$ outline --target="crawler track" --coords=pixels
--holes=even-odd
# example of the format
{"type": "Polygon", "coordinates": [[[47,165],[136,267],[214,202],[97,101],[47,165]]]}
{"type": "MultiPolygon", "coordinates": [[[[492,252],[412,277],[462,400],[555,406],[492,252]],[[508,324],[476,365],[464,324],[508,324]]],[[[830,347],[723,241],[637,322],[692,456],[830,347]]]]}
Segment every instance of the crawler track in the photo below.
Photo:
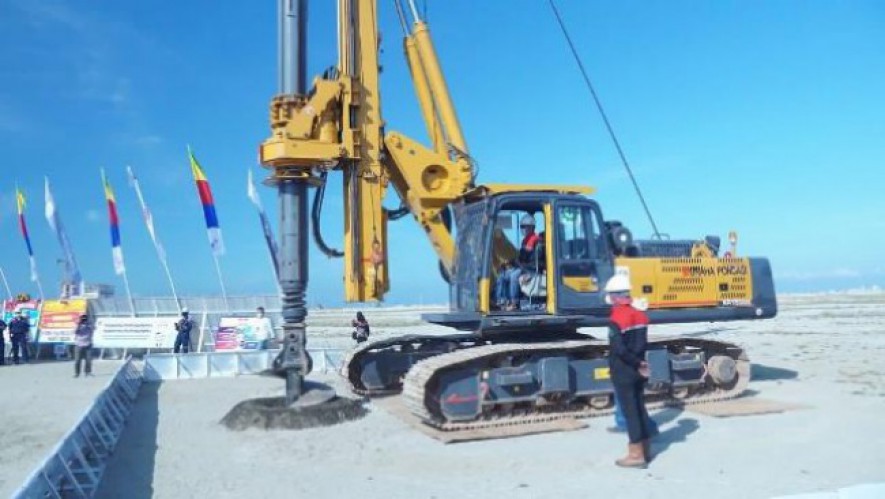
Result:
{"type": "MultiPolygon", "coordinates": [[[[612,405],[598,409],[590,405],[588,400],[574,400],[567,403],[543,405],[523,404],[506,412],[490,412],[473,421],[463,422],[448,421],[440,414],[437,381],[442,373],[460,370],[478,373],[506,357],[516,357],[552,355],[573,355],[583,357],[601,357],[608,349],[604,342],[589,340],[585,341],[567,341],[527,344],[497,344],[474,347],[428,358],[415,365],[405,377],[403,388],[404,401],[411,412],[427,424],[444,431],[472,430],[543,422],[568,417],[590,417],[607,415],[613,412],[612,405]]],[[[750,376],[750,363],[742,349],[734,345],[714,341],[678,338],[660,338],[649,342],[649,348],[666,346],[670,351],[688,347],[719,353],[725,353],[736,361],[736,379],[726,387],[715,385],[708,375],[704,374],[702,383],[693,390],[686,390],[683,397],[675,398],[668,389],[656,390],[650,389],[646,392],[647,408],[656,408],[673,405],[702,404],[736,397],[746,389],[750,376]]]]}
{"type": "Polygon", "coordinates": [[[399,393],[402,389],[402,379],[408,368],[400,372],[395,372],[390,381],[382,387],[372,387],[366,386],[362,378],[365,361],[376,355],[386,352],[395,352],[410,356],[412,361],[487,344],[487,342],[471,334],[456,334],[454,335],[406,335],[366,343],[353,350],[345,357],[340,374],[347,379],[351,389],[356,394],[370,397],[387,395],[399,393]]]}

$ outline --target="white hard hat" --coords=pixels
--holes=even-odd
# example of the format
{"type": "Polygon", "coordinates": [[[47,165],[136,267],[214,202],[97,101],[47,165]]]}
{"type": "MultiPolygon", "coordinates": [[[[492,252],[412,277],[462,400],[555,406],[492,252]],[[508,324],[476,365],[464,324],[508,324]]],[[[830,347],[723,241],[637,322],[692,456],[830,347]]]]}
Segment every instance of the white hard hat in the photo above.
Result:
{"type": "Polygon", "coordinates": [[[630,292],[631,288],[630,280],[628,276],[621,274],[616,274],[605,283],[604,291],[607,293],[630,292]]]}
{"type": "Polygon", "coordinates": [[[181,313],[184,314],[188,314],[189,312],[188,308],[187,307],[183,307],[181,310],[181,313]]]}
{"type": "Polygon", "coordinates": [[[535,225],[535,221],[534,217],[530,214],[526,214],[521,217],[520,222],[520,226],[530,226],[534,227],[535,225]]]}

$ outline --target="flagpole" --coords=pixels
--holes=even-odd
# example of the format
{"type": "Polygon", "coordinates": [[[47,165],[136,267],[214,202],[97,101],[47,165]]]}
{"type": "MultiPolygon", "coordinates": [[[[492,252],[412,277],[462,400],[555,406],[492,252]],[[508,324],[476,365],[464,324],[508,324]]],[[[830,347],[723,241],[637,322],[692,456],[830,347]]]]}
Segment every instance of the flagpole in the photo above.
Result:
{"type": "Polygon", "coordinates": [[[104,192],[108,208],[108,212],[111,231],[111,237],[112,253],[115,273],[122,277],[130,307],[131,316],[135,317],[135,307],[128,279],[122,251],[122,244],[120,236],[120,223],[115,196],[111,185],[107,177],[103,168],[99,168],[104,192]]]}
{"type": "Polygon", "coordinates": [[[181,308],[181,305],[179,299],[172,277],[170,270],[166,261],[161,259],[161,262],[170,285],[174,300],[175,300],[177,307],[181,308]]]}
{"type": "Polygon", "coordinates": [[[230,311],[226,289],[223,278],[218,257],[224,253],[224,246],[221,231],[216,212],[210,186],[203,170],[193,153],[191,147],[187,144],[187,152],[190,164],[190,168],[195,180],[198,197],[203,208],[209,242],[226,309],[230,311]]]}
{"type": "Polygon", "coordinates": [[[2,277],[2,280],[8,295],[9,300],[13,300],[13,296],[4,271],[2,267],[0,267],[0,277],[2,277]]]}
{"type": "Polygon", "coordinates": [[[124,269],[124,271],[121,275],[127,295],[130,307],[132,317],[135,317],[136,315],[133,297],[132,296],[128,279],[127,273],[124,269]]]}
{"type": "Polygon", "coordinates": [[[140,204],[147,228],[155,247],[159,259],[167,277],[177,307],[180,309],[181,305],[168,264],[165,257],[165,253],[162,249],[154,230],[152,218],[144,200],[140,185],[131,167],[127,165],[127,171],[131,185],[135,191],[140,204]]]}
{"type": "Polygon", "coordinates": [[[16,183],[16,202],[21,232],[27,247],[29,258],[31,281],[36,283],[40,294],[41,302],[45,297],[42,285],[37,271],[36,262],[27,229],[25,214],[26,199],[16,183]]]}
{"type": "Polygon", "coordinates": [[[279,270],[277,265],[278,259],[273,237],[262,203],[254,184],[251,167],[247,173],[248,177],[247,182],[247,195],[256,207],[268,249],[269,263],[272,269],[272,274],[274,278],[274,282],[278,290],[279,295],[282,296],[282,289],[280,285],[279,270]]]}
{"type": "Polygon", "coordinates": [[[213,258],[217,274],[221,288],[226,310],[230,313],[230,307],[228,302],[228,298],[220,266],[219,260],[217,255],[213,254],[213,258]]]}

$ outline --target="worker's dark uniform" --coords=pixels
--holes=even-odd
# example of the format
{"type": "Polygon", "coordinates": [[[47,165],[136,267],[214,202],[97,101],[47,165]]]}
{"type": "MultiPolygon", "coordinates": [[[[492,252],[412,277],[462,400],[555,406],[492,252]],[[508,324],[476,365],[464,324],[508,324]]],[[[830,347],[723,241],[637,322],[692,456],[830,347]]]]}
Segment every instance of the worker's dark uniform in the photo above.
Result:
{"type": "Polygon", "coordinates": [[[648,319],[646,314],[628,304],[619,304],[612,307],[609,330],[610,351],[609,358],[611,377],[618,401],[621,405],[627,422],[627,429],[630,443],[638,443],[649,438],[648,417],[644,401],[644,391],[646,380],[638,371],[641,362],[645,360],[648,319]]]}
{"type": "Polygon", "coordinates": [[[174,353],[179,353],[182,349],[184,353],[188,353],[190,346],[190,333],[193,327],[193,322],[188,318],[183,318],[178,322],[177,322],[175,327],[178,332],[174,344],[174,353]]]}
{"type": "Polygon", "coordinates": [[[11,340],[13,360],[15,364],[19,364],[20,352],[25,362],[29,362],[29,355],[27,349],[27,338],[30,328],[29,321],[23,317],[12,319],[9,325],[9,331],[11,340]]]}
{"type": "Polygon", "coordinates": [[[355,329],[352,333],[352,338],[359,344],[363,342],[367,341],[370,334],[370,327],[367,321],[354,320],[353,323],[355,329]]]}
{"type": "Polygon", "coordinates": [[[5,357],[6,353],[5,348],[5,338],[4,333],[8,325],[0,318],[0,365],[5,365],[5,357]]]}

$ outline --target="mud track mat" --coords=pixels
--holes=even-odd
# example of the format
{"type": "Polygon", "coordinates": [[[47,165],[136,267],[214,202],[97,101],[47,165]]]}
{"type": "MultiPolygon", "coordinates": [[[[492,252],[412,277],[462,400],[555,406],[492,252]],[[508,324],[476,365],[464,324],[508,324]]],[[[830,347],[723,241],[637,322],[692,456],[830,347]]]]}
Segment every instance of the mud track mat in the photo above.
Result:
{"type": "Polygon", "coordinates": [[[544,433],[579,430],[587,427],[587,423],[574,418],[563,418],[551,421],[472,430],[456,431],[443,431],[425,424],[408,410],[400,396],[386,396],[388,397],[373,398],[371,404],[382,409],[421,433],[446,444],[464,442],[505,438],[544,433]]]}
{"type": "Polygon", "coordinates": [[[695,413],[719,418],[741,416],[758,415],[780,413],[794,410],[805,409],[809,409],[811,406],[801,404],[784,402],[755,397],[743,397],[735,399],[721,401],[714,403],[707,404],[685,405],[684,409],[695,413]]]}

